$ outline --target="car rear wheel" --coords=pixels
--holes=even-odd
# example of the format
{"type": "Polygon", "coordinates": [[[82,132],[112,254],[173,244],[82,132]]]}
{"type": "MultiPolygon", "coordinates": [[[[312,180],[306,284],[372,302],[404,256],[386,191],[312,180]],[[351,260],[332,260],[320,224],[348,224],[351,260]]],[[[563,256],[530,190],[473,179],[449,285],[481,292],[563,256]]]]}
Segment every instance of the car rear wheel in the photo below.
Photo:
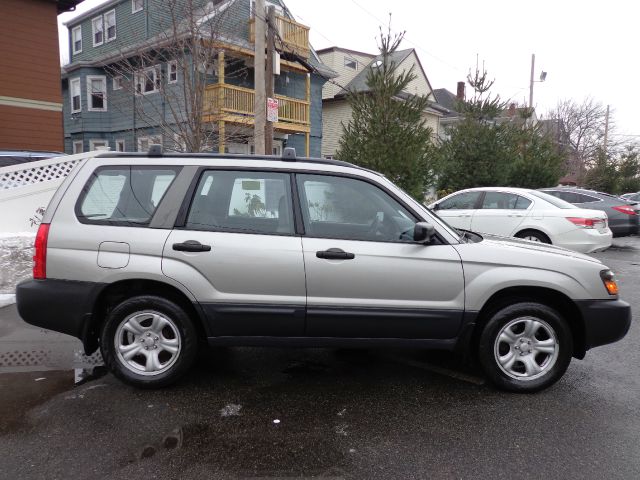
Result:
{"type": "Polygon", "coordinates": [[[535,392],[548,387],[561,378],[570,363],[573,351],[573,344],[571,332],[566,322],[557,311],[543,304],[531,302],[521,302],[506,307],[493,314],[482,331],[479,344],[479,358],[483,369],[489,380],[499,388],[516,392],[535,392]]]}
{"type": "Polygon", "coordinates": [[[543,243],[550,244],[552,243],[548,236],[541,232],[534,230],[526,230],[516,234],[515,237],[531,241],[543,243]]]}
{"type": "Polygon", "coordinates": [[[116,377],[127,383],[141,388],[156,388],[166,386],[178,380],[191,367],[197,352],[197,333],[192,323],[183,309],[175,303],[157,296],[137,296],[123,301],[110,312],[103,327],[101,338],[101,347],[104,360],[116,377]]]}

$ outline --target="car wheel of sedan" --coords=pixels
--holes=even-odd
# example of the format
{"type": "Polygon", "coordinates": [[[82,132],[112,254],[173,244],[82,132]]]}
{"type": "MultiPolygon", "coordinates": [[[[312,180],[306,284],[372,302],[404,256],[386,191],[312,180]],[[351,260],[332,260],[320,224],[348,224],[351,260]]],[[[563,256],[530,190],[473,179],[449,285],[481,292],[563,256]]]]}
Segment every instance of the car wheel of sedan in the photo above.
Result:
{"type": "Polygon", "coordinates": [[[125,382],[137,387],[154,388],[166,386],[178,380],[191,366],[197,353],[197,333],[192,323],[183,309],[175,303],[163,298],[154,296],[137,296],[126,300],[118,305],[109,313],[102,330],[101,341],[101,348],[104,361],[116,376],[125,382]]]}
{"type": "Polygon", "coordinates": [[[526,230],[516,234],[515,237],[535,242],[550,244],[552,243],[548,236],[541,232],[534,230],[526,230]]]}
{"type": "Polygon", "coordinates": [[[516,392],[534,392],[550,386],[562,377],[570,363],[573,351],[573,344],[571,332],[566,322],[557,311],[543,304],[531,302],[523,302],[508,306],[493,314],[482,331],[479,344],[479,360],[488,379],[499,388],[516,392]]]}

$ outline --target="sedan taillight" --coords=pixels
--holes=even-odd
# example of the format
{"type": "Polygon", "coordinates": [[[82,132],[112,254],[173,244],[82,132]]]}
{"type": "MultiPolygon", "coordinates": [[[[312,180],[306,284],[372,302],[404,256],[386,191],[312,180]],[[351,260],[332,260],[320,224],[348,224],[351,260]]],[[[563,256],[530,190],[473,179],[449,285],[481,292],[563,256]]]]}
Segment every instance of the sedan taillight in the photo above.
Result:
{"type": "Polygon", "coordinates": [[[575,225],[586,229],[603,228],[606,226],[606,222],[604,219],[596,218],[571,217],[570,217],[566,218],[575,225]]]}
{"type": "Polygon", "coordinates": [[[46,267],[47,243],[50,224],[40,224],[37,233],[34,246],[35,254],[33,257],[34,264],[33,265],[33,279],[46,279],[46,267]]]}
{"type": "Polygon", "coordinates": [[[624,214],[631,215],[638,215],[638,211],[635,210],[632,206],[628,205],[619,205],[621,206],[617,206],[611,207],[615,210],[624,214]]]}

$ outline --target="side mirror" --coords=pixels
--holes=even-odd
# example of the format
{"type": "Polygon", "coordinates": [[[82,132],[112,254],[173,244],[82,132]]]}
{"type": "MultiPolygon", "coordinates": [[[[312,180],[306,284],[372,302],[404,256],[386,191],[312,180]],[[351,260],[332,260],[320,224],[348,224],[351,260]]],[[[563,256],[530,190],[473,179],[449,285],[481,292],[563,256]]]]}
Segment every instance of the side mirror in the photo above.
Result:
{"type": "Polygon", "coordinates": [[[426,222],[419,222],[415,224],[414,229],[413,240],[416,242],[426,244],[430,243],[432,238],[435,234],[435,230],[434,226],[426,222]]]}
{"type": "Polygon", "coordinates": [[[439,203],[435,203],[433,206],[432,210],[434,210],[434,211],[439,209],[439,203]]]}

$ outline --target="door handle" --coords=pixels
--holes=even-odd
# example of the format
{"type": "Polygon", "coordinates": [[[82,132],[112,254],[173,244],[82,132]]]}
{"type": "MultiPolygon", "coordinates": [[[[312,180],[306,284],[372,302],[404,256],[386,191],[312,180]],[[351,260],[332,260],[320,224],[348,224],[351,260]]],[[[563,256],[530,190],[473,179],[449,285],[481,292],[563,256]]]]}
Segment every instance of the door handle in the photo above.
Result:
{"type": "Polygon", "coordinates": [[[346,260],[355,258],[355,254],[348,252],[343,251],[342,249],[336,248],[331,248],[324,251],[316,251],[316,258],[329,259],[341,259],[346,260]]]}
{"type": "Polygon", "coordinates": [[[509,214],[508,217],[517,218],[521,218],[525,216],[522,214],[509,214]]]}
{"type": "Polygon", "coordinates": [[[173,250],[179,251],[192,252],[203,252],[212,250],[210,245],[206,245],[194,240],[188,240],[182,243],[173,243],[173,250]]]}

